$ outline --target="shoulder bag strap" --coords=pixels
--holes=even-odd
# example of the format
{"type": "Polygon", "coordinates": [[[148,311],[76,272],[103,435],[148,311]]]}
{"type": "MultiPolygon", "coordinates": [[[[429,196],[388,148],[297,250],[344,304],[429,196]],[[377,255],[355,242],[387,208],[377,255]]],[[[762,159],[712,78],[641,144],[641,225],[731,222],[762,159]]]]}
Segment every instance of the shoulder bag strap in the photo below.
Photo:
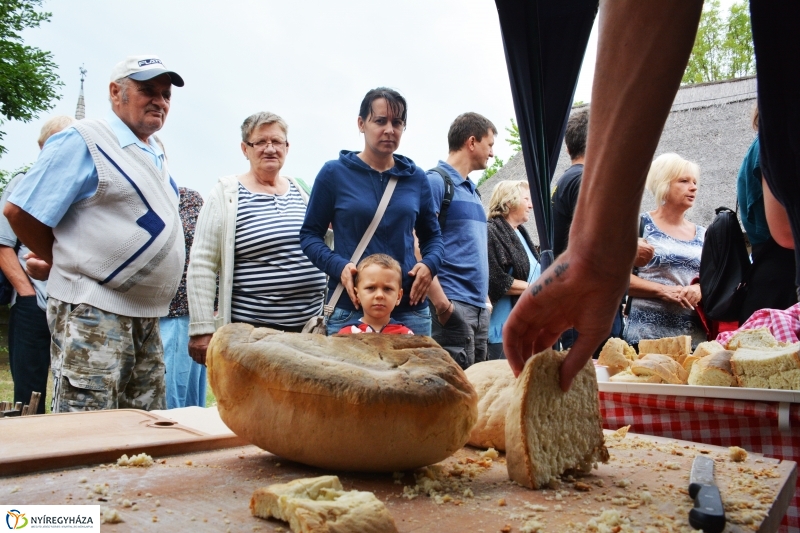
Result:
{"type": "MultiPolygon", "coordinates": [[[[375,232],[384,214],[397,183],[397,177],[391,177],[385,189],[375,214],[371,222],[354,252],[350,262],[357,264],[375,232]]],[[[343,285],[339,282],[328,304],[324,306],[324,313],[326,320],[332,314],[336,304],[344,289],[343,285]]]]}

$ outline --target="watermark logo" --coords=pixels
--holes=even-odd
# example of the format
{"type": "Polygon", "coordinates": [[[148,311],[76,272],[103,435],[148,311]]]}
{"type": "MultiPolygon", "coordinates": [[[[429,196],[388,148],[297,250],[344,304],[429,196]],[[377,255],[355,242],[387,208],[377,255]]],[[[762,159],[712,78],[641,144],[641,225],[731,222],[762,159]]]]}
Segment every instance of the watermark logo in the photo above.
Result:
{"type": "Polygon", "coordinates": [[[24,513],[16,509],[12,509],[7,511],[6,518],[6,522],[8,529],[12,530],[16,530],[25,528],[28,524],[28,520],[24,513]]]}

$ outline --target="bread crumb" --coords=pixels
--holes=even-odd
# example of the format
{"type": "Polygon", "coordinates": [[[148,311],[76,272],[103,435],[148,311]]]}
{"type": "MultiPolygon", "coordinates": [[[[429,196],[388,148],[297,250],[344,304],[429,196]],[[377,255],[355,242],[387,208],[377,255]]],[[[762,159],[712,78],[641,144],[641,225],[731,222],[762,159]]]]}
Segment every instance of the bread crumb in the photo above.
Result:
{"type": "Polygon", "coordinates": [[[510,533],[512,529],[511,525],[507,524],[502,528],[500,529],[501,533],[510,533]]]}
{"type": "Polygon", "coordinates": [[[545,523],[536,518],[526,521],[520,529],[521,533],[540,533],[545,531],[545,523]]]}
{"type": "Polygon", "coordinates": [[[507,505],[505,498],[502,498],[498,500],[497,505],[502,507],[507,505]]]}
{"type": "Polygon", "coordinates": [[[577,481],[574,485],[575,490],[583,492],[587,492],[592,490],[591,486],[583,482],[577,481]]]}
{"type": "Polygon", "coordinates": [[[746,460],[748,455],[748,452],[742,448],[737,446],[729,446],[729,452],[730,460],[734,462],[742,462],[746,460]]]}
{"type": "Polygon", "coordinates": [[[94,485],[93,490],[94,494],[104,495],[108,495],[108,485],[106,484],[99,484],[99,483],[94,485]]]}
{"type": "Polygon", "coordinates": [[[474,494],[471,488],[466,488],[463,492],[463,497],[468,498],[474,498],[474,494]]]}
{"type": "Polygon", "coordinates": [[[192,460],[186,460],[185,463],[188,466],[192,466],[193,462],[192,460]]]}
{"type": "Polygon", "coordinates": [[[681,466],[677,463],[673,462],[669,462],[664,464],[665,468],[672,470],[677,470],[681,469],[681,466]]]}
{"type": "Polygon", "coordinates": [[[123,507],[125,507],[130,508],[132,505],[131,501],[127,499],[124,499],[122,502],[123,507]]]}
{"type": "Polygon", "coordinates": [[[161,505],[160,500],[156,500],[155,502],[155,506],[158,507],[161,505]]]}
{"type": "Polygon", "coordinates": [[[614,481],[614,485],[617,487],[624,488],[628,487],[631,483],[630,480],[626,479],[620,479],[614,481]]]}
{"type": "Polygon", "coordinates": [[[78,483],[87,483],[88,481],[89,480],[85,477],[81,477],[78,481],[78,483]]]}
{"type": "Polygon", "coordinates": [[[113,508],[109,508],[101,507],[100,513],[101,523],[117,524],[123,522],[123,520],[121,516],[117,510],[113,508]]]}
{"type": "Polygon", "coordinates": [[[151,519],[153,523],[159,522],[158,521],[158,517],[154,515],[151,519]]]}
{"type": "Polygon", "coordinates": [[[499,454],[495,448],[490,448],[485,451],[479,453],[479,456],[486,459],[491,459],[493,460],[498,458],[499,454]]]}
{"type": "Polygon", "coordinates": [[[123,454],[117,461],[116,465],[125,467],[129,466],[138,467],[148,467],[154,464],[153,458],[145,453],[140,453],[142,454],[135,455],[128,458],[127,454],[123,454]]]}

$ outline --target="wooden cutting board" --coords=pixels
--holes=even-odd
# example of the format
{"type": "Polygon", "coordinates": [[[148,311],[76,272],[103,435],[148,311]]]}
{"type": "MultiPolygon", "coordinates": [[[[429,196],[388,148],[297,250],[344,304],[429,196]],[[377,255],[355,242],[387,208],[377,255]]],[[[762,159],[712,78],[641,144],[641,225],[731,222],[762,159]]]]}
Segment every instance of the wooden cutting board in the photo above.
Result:
{"type": "MultiPolygon", "coordinates": [[[[797,464],[752,454],[743,462],[731,462],[728,449],[640,435],[628,435],[625,439],[609,441],[611,461],[580,480],[592,489],[587,492],[578,491],[574,483],[565,483],[560,490],[530,490],[509,482],[503,455],[491,462],[481,458],[479,449],[465,448],[427,472],[444,483],[434,497],[422,494],[408,500],[403,493],[417,492],[415,474],[410,471],[399,476],[338,473],[345,488],[371,491],[385,503],[402,533],[518,532],[533,519],[540,522],[546,532],[586,531],[586,523],[608,509],[629,522],[633,531],[643,531],[651,524],[658,531],[689,531],[688,512],[693,504],[686,493],[692,460],[699,452],[715,459],[718,484],[726,504],[763,506],[759,520],[749,526],[729,522],[726,532],[776,531],[795,489],[797,464]],[[642,502],[645,490],[652,499],[642,502]]],[[[156,531],[230,532],[289,531],[286,523],[252,517],[248,507],[251,494],[258,487],[329,473],[278,458],[253,446],[169,457],[148,468],[92,467],[0,479],[0,493],[7,504],[96,504],[117,509],[124,522],[104,525],[104,531],[123,532],[156,531]]],[[[744,521],[747,509],[730,509],[729,520],[744,521]]]]}
{"type": "MultiPolygon", "coordinates": [[[[133,409],[41,415],[0,419],[0,476],[25,473],[91,464],[114,462],[124,454],[132,455],[144,452],[156,457],[245,445],[247,442],[229,431],[202,431],[157,414],[133,409]]],[[[208,412],[219,419],[215,408],[213,413],[208,412]]]]}

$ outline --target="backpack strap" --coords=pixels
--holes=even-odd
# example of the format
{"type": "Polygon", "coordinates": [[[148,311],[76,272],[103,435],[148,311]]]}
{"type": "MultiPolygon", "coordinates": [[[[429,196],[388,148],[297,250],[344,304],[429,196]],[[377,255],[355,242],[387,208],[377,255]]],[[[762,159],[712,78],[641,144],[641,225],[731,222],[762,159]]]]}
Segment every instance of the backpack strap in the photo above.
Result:
{"type": "Polygon", "coordinates": [[[442,231],[444,231],[446,220],[448,210],[454,196],[454,185],[452,179],[444,168],[438,166],[428,171],[438,173],[442,178],[444,182],[444,193],[438,217],[439,224],[442,231]]]}

